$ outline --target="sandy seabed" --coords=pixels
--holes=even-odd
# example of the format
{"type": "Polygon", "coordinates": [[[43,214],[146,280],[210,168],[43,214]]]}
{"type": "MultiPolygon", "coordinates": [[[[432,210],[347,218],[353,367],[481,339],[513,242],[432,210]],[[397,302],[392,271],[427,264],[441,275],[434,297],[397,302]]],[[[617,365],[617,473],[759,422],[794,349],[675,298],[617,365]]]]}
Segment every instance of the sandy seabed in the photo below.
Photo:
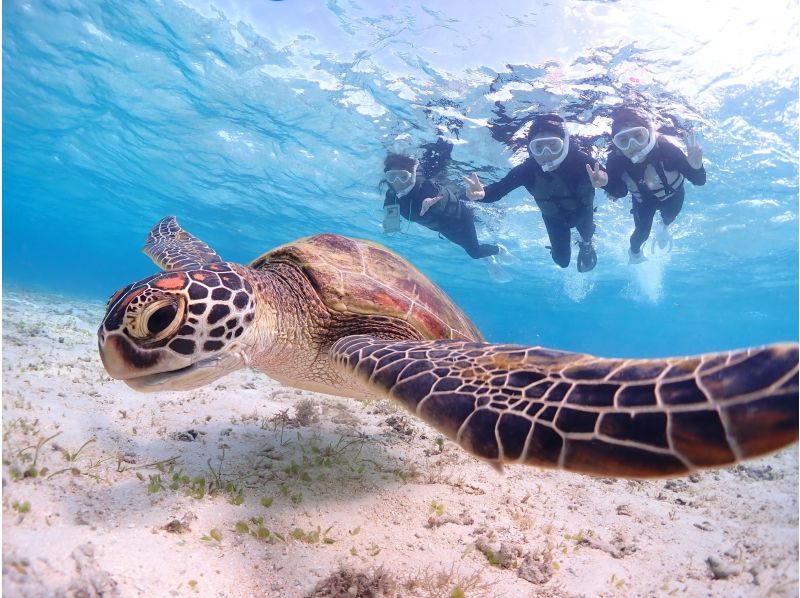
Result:
{"type": "Polygon", "coordinates": [[[501,475],[387,401],[364,403],[282,387],[256,371],[240,371],[196,392],[141,394],[108,377],[99,361],[95,335],[104,305],[39,294],[7,290],[3,303],[3,590],[5,596],[639,596],[798,596],[798,447],[734,467],[671,480],[625,481],[511,466],[501,475]]]}

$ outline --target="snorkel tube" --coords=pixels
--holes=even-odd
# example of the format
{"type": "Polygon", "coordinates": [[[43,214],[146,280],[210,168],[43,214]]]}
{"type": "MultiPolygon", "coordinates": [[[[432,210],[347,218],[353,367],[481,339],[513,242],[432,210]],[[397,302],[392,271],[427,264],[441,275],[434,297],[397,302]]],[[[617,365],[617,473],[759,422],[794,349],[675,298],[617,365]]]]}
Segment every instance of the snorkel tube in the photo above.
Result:
{"type": "Polygon", "coordinates": [[[655,144],[656,140],[656,133],[651,126],[647,127],[649,135],[648,134],[649,139],[647,144],[635,154],[629,158],[634,164],[641,163],[647,156],[653,148],[655,144]]]}

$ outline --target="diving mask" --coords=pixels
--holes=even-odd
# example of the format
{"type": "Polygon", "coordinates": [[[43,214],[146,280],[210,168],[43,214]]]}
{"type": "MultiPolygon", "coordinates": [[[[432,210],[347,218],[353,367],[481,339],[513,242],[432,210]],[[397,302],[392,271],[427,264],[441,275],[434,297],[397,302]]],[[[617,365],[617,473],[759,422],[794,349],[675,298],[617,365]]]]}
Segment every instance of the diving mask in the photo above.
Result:
{"type": "Polygon", "coordinates": [[[396,169],[392,169],[394,170],[389,170],[384,173],[384,177],[387,182],[391,184],[407,184],[411,180],[412,174],[409,170],[396,169]]]}
{"type": "Polygon", "coordinates": [[[569,148],[569,133],[565,129],[563,139],[556,137],[544,137],[532,139],[529,143],[528,147],[530,154],[534,157],[541,167],[544,172],[549,172],[556,169],[566,158],[569,148]]]}
{"type": "Polygon", "coordinates": [[[552,157],[559,154],[563,148],[564,143],[562,139],[557,137],[543,137],[541,138],[533,139],[528,145],[531,155],[538,157],[543,157],[547,154],[552,157]]]}
{"type": "Polygon", "coordinates": [[[633,150],[638,150],[645,147],[649,141],[650,133],[646,127],[638,126],[619,131],[613,138],[613,142],[615,146],[624,151],[633,150]]]}
{"type": "Polygon", "coordinates": [[[624,152],[636,152],[631,155],[626,154],[633,163],[637,164],[643,161],[653,148],[656,141],[656,135],[650,131],[647,127],[640,126],[636,126],[618,132],[612,139],[615,146],[624,152]]]}

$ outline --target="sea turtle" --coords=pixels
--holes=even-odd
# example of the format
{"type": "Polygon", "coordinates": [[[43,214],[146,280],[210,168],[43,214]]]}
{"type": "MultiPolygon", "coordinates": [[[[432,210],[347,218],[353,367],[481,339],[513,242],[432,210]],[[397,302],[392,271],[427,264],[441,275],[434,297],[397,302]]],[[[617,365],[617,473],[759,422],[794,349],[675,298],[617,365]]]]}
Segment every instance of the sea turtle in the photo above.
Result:
{"type": "Polygon", "coordinates": [[[468,317],[440,289],[404,259],[379,244],[326,233],[292,242],[267,252],[247,266],[222,261],[211,248],[182,229],[174,217],[166,217],[151,230],[144,250],[164,271],[121,289],[110,298],[98,335],[100,355],[109,374],[139,391],[182,390],[196,388],[244,366],[253,366],[284,385],[342,396],[362,398],[386,397],[396,401],[475,456],[496,465],[519,463],[617,477],[656,477],[682,475],[700,468],[722,466],[779,449],[798,439],[798,345],[791,343],[692,357],[657,359],[607,359],[537,347],[486,343],[468,317]]]}

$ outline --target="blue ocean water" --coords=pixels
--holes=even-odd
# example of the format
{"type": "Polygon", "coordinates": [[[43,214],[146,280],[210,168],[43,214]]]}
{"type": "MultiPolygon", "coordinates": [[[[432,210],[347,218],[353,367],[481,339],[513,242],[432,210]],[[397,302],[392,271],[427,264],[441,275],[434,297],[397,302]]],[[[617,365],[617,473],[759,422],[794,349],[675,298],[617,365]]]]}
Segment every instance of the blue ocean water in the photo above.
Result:
{"type": "Polygon", "coordinates": [[[20,0],[3,3],[3,288],[30,288],[103,301],[119,287],[156,270],[140,250],[150,226],[173,213],[187,230],[209,243],[224,259],[246,263],[277,244],[324,231],[377,240],[402,254],[445,289],[465,309],[489,340],[542,345],[609,356],[656,356],[697,353],[798,338],[798,10],[794,1],[716,3],[709,1],[558,1],[543,5],[506,0],[483,4],[431,1],[404,6],[389,1],[235,2],[20,0]],[[540,213],[524,189],[479,210],[479,237],[504,243],[520,258],[507,285],[491,281],[483,264],[418,224],[390,237],[382,232],[381,165],[387,151],[415,152],[441,135],[455,144],[449,176],[459,185],[463,174],[477,171],[485,183],[499,178],[522,158],[520,139],[532,114],[556,110],[571,123],[571,132],[595,141],[597,156],[604,157],[610,110],[626,100],[645,104],[678,130],[698,130],[709,179],[704,187],[687,186],[687,201],[674,227],[675,247],[670,255],[634,267],[627,264],[627,239],[632,229],[629,199],[613,203],[597,192],[597,268],[588,275],[558,268],[551,261],[540,213]]]}

